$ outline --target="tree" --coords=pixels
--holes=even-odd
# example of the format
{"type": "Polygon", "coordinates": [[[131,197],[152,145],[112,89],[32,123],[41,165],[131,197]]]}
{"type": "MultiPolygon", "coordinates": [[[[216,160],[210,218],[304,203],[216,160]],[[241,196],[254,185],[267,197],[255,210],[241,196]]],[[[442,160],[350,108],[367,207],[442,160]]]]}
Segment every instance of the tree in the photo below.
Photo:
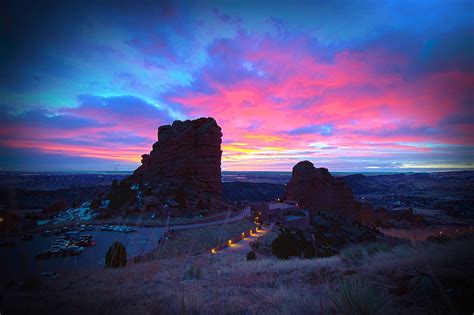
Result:
{"type": "Polygon", "coordinates": [[[108,268],[121,268],[126,266],[127,262],[127,254],[126,249],[122,243],[118,242],[114,242],[110,248],[108,250],[106,254],[105,261],[105,267],[108,268]]]}
{"type": "Polygon", "coordinates": [[[118,187],[119,185],[117,180],[115,178],[112,183],[111,188],[113,191],[118,189],[118,187]]]}

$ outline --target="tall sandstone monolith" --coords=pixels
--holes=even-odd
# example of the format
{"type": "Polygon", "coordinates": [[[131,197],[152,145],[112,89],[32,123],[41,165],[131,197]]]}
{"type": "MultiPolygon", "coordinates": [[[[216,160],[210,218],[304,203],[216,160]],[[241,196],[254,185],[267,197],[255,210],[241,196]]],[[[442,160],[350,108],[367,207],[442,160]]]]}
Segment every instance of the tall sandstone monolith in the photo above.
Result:
{"type": "Polygon", "coordinates": [[[149,154],[142,155],[142,165],[135,170],[131,178],[135,181],[144,181],[165,180],[177,185],[192,186],[195,191],[221,196],[221,159],[222,153],[221,149],[222,135],[221,129],[213,117],[182,121],[174,121],[172,125],[164,125],[159,127],[157,136],[158,140],[149,154]]]}

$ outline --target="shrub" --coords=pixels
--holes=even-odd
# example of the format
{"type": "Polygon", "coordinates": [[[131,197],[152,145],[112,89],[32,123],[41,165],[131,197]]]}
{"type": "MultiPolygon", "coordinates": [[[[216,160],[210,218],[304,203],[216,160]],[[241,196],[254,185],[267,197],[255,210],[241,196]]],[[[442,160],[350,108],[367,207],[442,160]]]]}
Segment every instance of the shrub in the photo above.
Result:
{"type": "Polygon", "coordinates": [[[193,266],[192,266],[188,269],[185,272],[183,279],[186,280],[197,280],[201,279],[202,275],[202,272],[200,267],[195,265],[193,266]]]}
{"type": "Polygon", "coordinates": [[[387,300],[383,294],[377,289],[369,285],[369,283],[365,280],[354,278],[356,279],[343,280],[336,291],[333,291],[328,294],[328,298],[332,303],[337,313],[348,314],[378,314],[381,308],[383,307],[387,300]]]}
{"type": "Polygon", "coordinates": [[[361,245],[355,245],[344,248],[340,253],[340,256],[342,260],[348,263],[353,264],[359,266],[363,264],[367,259],[369,256],[365,247],[361,245]]]}
{"type": "Polygon", "coordinates": [[[111,193],[109,194],[108,198],[110,201],[109,205],[109,209],[118,209],[123,205],[132,201],[135,196],[135,192],[131,190],[131,184],[126,182],[120,182],[120,184],[116,184],[115,188],[113,188],[111,193]]]}
{"type": "Polygon", "coordinates": [[[199,199],[198,204],[197,202],[196,208],[201,209],[205,209],[209,206],[207,204],[203,199],[199,199]]]}
{"type": "Polygon", "coordinates": [[[282,230],[280,234],[272,243],[272,254],[276,256],[277,258],[282,259],[287,259],[291,257],[295,257],[300,256],[301,252],[298,245],[298,238],[291,232],[286,230],[282,230]]]}
{"type": "Polygon", "coordinates": [[[108,268],[120,268],[126,266],[127,262],[127,253],[125,248],[124,245],[119,242],[114,242],[110,248],[108,250],[106,254],[105,263],[105,267],[108,268]]]}
{"type": "Polygon", "coordinates": [[[413,289],[418,290],[427,295],[431,296],[438,292],[437,291],[436,283],[435,283],[433,275],[429,272],[419,269],[421,268],[414,267],[415,272],[415,276],[411,279],[411,284],[413,289]]]}
{"type": "Polygon", "coordinates": [[[365,246],[368,254],[371,255],[378,253],[389,252],[392,250],[391,245],[390,247],[387,243],[379,242],[373,242],[375,243],[370,243],[365,246]]]}
{"type": "Polygon", "coordinates": [[[313,242],[310,241],[306,239],[303,233],[299,231],[296,235],[298,243],[297,247],[301,254],[300,255],[302,254],[304,258],[314,258],[316,255],[315,248],[313,242]]]}
{"type": "Polygon", "coordinates": [[[183,189],[179,189],[177,192],[176,197],[177,198],[175,198],[178,203],[180,208],[187,208],[187,199],[188,197],[186,193],[183,189]]]}
{"type": "Polygon", "coordinates": [[[256,253],[254,251],[250,251],[247,253],[246,260],[249,261],[256,260],[257,258],[256,253]]]}
{"type": "Polygon", "coordinates": [[[90,208],[91,209],[95,209],[99,208],[102,204],[101,200],[99,199],[94,199],[91,201],[90,208]]]}

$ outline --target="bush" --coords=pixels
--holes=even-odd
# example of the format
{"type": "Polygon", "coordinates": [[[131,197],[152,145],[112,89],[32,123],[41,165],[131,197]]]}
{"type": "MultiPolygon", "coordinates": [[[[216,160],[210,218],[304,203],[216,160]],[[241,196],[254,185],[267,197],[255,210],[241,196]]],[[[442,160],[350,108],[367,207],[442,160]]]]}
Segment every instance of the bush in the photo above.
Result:
{"type": "Polygon", "coordinates": [[[272,243],[272,254],[276,256],[277,258],[282,259],[288,259],[291,257],[295,257],[300,256],[301,252],[298,245],[298,238],[291,232],[286,230],[282,230],[280,234],[272,243]]]}
{"type": "Polygon", "coordinates": [[[135,197],[135,192],[131,190],[131,184],[126,182],[120,182],[120,184],[113,184],[112,192],[109,194],[108,198],[110,201],[109,205],[109,209],[114,209],[114,210],[118,209],[123,205],[127,203],[130,203],[135,197]]]}
{"type": "Polygon", "coordinates": [[[94,199],[91,201],[90,208],[91,209],[96,209],[100,207],[102,205],[102,201],[99,199],[94,199]]]}
{"type": "Polygon", "coordinates": [[[378,253],[390,252],[392,249],[392,247],[386,243],[380,242],[373,242],[375,243],[370,243],[366,245],[366,249],[368,254],[371,255],[378,253]]]}
{"type": "Polygon", "coordinates": [[[253,251],[249,251],[247,254],[246,258],[248,262],[249,261],[256,260],[257,258],[256,253],[253,251]]]}
{"type": "Polygon", "coordinates": [[[369,283],[365,280],[359,279],[355,279],[343,280],[336,291],[331,292],[327,294],[329,299],[335,307],[336,313],[349,314],[378,314],[381,308],[383,307],[387,300],[379,290],[369,285],[369,283]]]}
{"type": "Polygon", "coordinates": [[[119,242],[114,242],[110,248],[108,250],[106,254],[105,263],[105,267],[108,268],[121,268],[127,265],[127,253],[125,248],[124,245],[119,242]]]}
{"type": "Polygon", "coordinates": [[[314,245],[311,241],[307,240],[302,232],[293,233],[287,230],[282,230],[279,235],[272,243],[272,253],[278,258],[283,259],[287,259],[291,257],[295,257],[314,258],[316,255],[314,245]]]}
{"type": "Polygon", "coordinates": [[[340,256],[342,260],[348,263],[359,266],[363,264],[367,259],[369,256],[365,247],[361,245],[354,245],[345,248],[340,252],[340,256]]]}
{"type": "Polygon", "coordinates": [[[316,256],[315,247],[313,243],[305,238],[304,234],[301,232],[297,232],[296,237],[297,235],[298,245],[298,249],[305,259],[306,258],[313,258],[316,256]]]}
{"type": "Polygon", "coordinates": [[[179,189],[176,195],[176,198],[175,198],[178,203],[180,208],[187,208],[187,199],[188,197],[186,193],[183,189],[179,189]]]}

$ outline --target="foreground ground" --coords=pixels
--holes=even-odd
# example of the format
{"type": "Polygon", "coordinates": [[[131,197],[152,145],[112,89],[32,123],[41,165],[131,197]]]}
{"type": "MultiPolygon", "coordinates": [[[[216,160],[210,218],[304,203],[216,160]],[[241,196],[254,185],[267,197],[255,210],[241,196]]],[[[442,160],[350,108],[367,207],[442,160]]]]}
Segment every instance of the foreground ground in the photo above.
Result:
{"type": "Polygon", "coordinates": [[[338,313],[355,314],[379,313],[384,314],[471,314],[474,309],[474,271],[472,267],[474,238],[466,238],[441,244],[429,242],[393,245],[383,244],[355,245],[330,258],[279,260],[272,257],[259,256],[256,261],[246,261],[245,255],[229,255],[224,252],[214,254],[186,255],[134,264],[129,264],[125,269],[89,271],[67,274],[55,279],[32,278],[21,285],[11,284],[3,289],[3,313],[66,314],[274,314],[290,314],[338,313]]]}

